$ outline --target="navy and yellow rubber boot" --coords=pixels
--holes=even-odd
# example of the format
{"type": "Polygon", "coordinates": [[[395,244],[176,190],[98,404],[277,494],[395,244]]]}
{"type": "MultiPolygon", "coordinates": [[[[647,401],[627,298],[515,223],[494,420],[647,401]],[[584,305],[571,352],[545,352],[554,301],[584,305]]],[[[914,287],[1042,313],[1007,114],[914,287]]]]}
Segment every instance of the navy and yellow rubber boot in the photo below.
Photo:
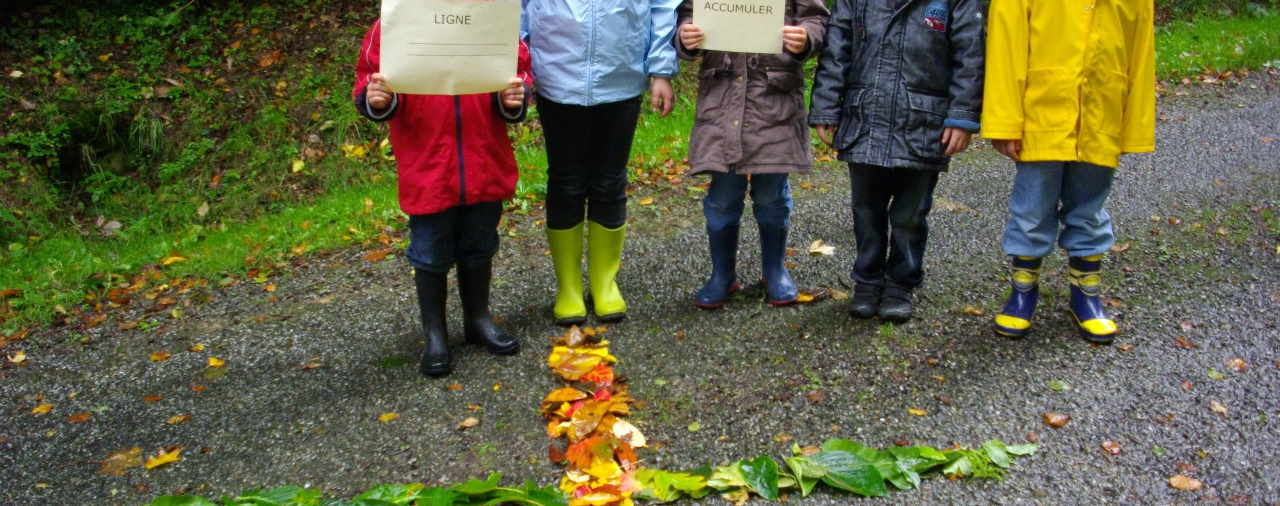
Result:
{"type": "Polygon", "coordinates": [[[1098,344],[1106,344],[1111,343],[1118,329],[1114,321],[1106,315],[1100,298],[1101,284],[1101,266],[1102,254],[1084,257],[1070,257],[1069,262],[1069,274],[1071,289],[1070,309],[1076,321],[1082,337],[1087,341],[1098,344]]]}
{"type": "Polygon", "coordinates": [[[1012,338],[1021,338],[1030,330],[1031,322],[1038,300],[1038,282],[1043,258],[1020,256],[1012,256],[1010,277],[1011,287],[1010,294],[1000,313],[995,316],[993,322],[993,330],[999,335],[1012,338]]]}

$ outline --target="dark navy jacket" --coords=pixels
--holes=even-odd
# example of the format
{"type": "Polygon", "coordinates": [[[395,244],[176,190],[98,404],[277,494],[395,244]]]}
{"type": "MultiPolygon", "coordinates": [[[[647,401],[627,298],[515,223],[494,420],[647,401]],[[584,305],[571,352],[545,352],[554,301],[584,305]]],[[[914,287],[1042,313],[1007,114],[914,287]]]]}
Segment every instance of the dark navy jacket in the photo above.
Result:
{"type": "Polygon", "coordinates": [[[812,92],[810,125],[839,125],[833,140],[841,161],[885,167],[944,171],[950,163],[941,140],[944,125],[978,131],[983,91],[985,23],[981,0],[837,0],[827,32],[827,45],[821,57],[812,92]]]}

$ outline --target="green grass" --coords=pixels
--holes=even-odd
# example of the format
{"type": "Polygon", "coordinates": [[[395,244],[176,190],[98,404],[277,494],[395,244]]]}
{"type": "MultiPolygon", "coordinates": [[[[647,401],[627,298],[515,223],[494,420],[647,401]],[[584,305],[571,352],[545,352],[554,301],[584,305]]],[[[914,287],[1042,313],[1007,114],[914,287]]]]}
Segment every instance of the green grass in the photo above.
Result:
{"type": "Polygon", "coordinates": [[[1277,10],[1260,8],[1255,15],[1246,15],[1226,18],[1202,17],[1189,21],[1176,21],[1157,28],[1157,72],[1160,79],[1175,79],[1193,76],[1206,72],[1222,72],[1245,69],[1256,69],[1264,67],[1280,68],[1280,16],[1277,10]]]}

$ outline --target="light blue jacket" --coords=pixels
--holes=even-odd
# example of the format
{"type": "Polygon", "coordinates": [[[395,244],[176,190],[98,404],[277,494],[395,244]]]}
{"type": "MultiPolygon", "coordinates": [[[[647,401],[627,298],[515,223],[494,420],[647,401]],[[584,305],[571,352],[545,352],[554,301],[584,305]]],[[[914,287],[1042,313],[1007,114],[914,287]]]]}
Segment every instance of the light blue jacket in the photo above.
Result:
{"type": "Polygon", "coordinates": [[[588,106],[625,100],[644,94],[648,87],[648,77],[674,77],[678,69],[678,59],[672,40],[676,30],[676,10],[681,0],[522,0],[522,35],[531,50],[533,72],[538,93],[557,103],[588,106]]]}

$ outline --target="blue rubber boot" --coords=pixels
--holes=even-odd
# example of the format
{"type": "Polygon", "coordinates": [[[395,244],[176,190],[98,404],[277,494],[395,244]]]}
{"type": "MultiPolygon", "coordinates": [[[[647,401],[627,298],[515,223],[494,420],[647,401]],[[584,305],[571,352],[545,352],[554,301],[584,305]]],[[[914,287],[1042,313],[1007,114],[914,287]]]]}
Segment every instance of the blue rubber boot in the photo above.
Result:
{"type": "Polygon", "coordinates": [[[762,223],[758,222],[762,259],[762,269],[765,285],[767,302],[774,306],[783,306],[791,304],[796,301],[798,294],[797,288],[784,263],[786,254],[786,243],[788,232],[786,227],[762,223]]]}
{"type": "Polygon", "coordinates": [[[1012,338],[1021,338],[1030,330],[1031,322],[1038,300],[1038,281],[1042,263],[1042,258],[1020,256],[1012,256],[1011,261],[1011,272],[1010,276],[1011,288],[1009,296],[1002,310],[993,319],[993,330],[999,335],[1012,338]]]}
{"type": "Polygon", "coordinates": [[[1087,341],[1098,344],[1108,344],[1112,342],[1117,332],[1117,325],[1105,312],[1099,296],[1101,291],[1101,266],[1102,254],[1085,257],[1071,257],[1069,260],[1071,291],[1070,310],[1076,321],[1082,337],[1087,341]]]}
{"type": "Polygon", "coordinates": [[[718,230],[714,230],[709,222],[707,229],[710,254],[712,265],[712,273],[710,277],[696,295],[694,305],[702,309],[712,310],[722,308],[726,300],[735,292],[739,290],[740,286],[736,279],[736,256],[739,238],[739,224],[734,224],[722,227],[718,230]]]}

